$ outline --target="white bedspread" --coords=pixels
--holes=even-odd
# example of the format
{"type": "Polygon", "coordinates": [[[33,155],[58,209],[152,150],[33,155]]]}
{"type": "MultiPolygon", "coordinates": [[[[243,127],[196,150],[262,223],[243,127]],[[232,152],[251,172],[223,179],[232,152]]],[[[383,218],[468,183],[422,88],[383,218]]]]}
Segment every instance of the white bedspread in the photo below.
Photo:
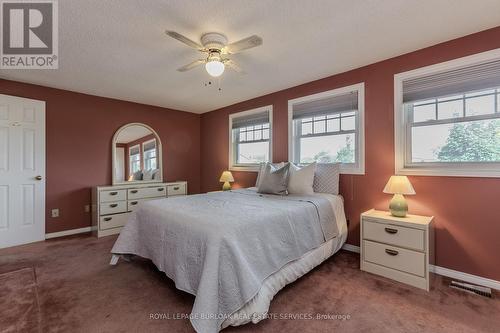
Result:
{"type": "Polygon", "coordinates": [[[188,292],[196,296],[191,316],[191,323],[198,333],[210,333],[219,331],[223,322],[231,314],[240,309],[256,295],[262,287],[264,280],[291,262],[338,235],[338,231],[331,203],[327,198],[315,195],[305,197],[260,195],[250,189],[156,200],[145,203],[133,214],[114,245],[112,254],[134,254],[150,259],[175,282],[177,288],[188,292]]]}

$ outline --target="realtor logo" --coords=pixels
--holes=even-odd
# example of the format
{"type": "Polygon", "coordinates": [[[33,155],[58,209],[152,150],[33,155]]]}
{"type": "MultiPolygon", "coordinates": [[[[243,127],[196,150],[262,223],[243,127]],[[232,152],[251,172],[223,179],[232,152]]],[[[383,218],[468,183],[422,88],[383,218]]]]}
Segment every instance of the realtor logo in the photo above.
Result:
{"type": "Polygon", "coordinates": [[[22,1],[2,0],[1,5],[2,33],[0,69],[58,69],[58,28],[57,4],[56,0],[22,1]]]}

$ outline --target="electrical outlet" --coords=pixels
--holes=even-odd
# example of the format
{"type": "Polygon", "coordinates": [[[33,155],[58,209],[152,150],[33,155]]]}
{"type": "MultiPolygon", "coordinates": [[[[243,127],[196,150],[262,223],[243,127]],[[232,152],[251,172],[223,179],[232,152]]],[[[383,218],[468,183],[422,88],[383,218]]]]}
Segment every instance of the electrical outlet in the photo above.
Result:
{"type": "Polygon", "coordinates": [[[90,211],[90,205],[85,205],[84,207],[84,211],[85,213],[89,213],[90,211]]]}
{"type": "Polygon", "coordinates": [[[51,213],[51,217],[54,218],[60,217],[59,216],[59,209],[52,209],[51,213]]]}

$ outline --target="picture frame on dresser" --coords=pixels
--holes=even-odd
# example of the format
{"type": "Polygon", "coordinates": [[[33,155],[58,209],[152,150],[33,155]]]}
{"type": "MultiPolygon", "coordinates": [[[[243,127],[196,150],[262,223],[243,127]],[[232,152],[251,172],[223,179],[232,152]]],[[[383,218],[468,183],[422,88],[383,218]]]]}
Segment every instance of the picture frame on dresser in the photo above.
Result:
{"type": "Polygon", "coordinates": [[[183,195],[187,195],[187,181],[179,181],[177,182],[155,183],[140,184],[136,183],[127,185],[105,186],[97,186],[92,189],[92,234],[98,237],[102,237],[120,233],[121,230],[126,223],[129,217],[142,203],[146,201],[183,195]]]}

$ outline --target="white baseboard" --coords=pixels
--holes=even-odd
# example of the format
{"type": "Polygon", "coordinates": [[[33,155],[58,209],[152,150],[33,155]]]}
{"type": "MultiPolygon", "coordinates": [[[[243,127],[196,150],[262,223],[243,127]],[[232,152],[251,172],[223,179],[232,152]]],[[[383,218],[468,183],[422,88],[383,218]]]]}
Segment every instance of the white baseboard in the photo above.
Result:
{"type": "Polygon", "coordinates": [[[66,236],[82,233],[91,232],[92,228],[90,227],[83,227],[85,228],[81,228],[68,230],[57,232],[52,233],[48,233],[45,235],[45,239],[49,239],[66,236]]]}
{"type": "Polygon", "coordinates": [[[430,272],[440,275],[448,277],[470,283],[486,287],[498,290],[500,290],[500,281],[498,281],[478,276],[442,267],[433,265],[430,265],[430,272]]]}
{"type": "Polygon", "coordinates": [[[342,247],[342,249],[348,251],[358,253],[360,253],[360,247],[358,246],[353,245],[345,243],[342,247]]]}
{"type": "MultiPolygon", "coordinates": [[[[430,265],[430,272],[443,276],[482,286],[498,290],[500,290],[500,281],[498,281],[478,276],[438,266],[434,265],[430,265]]],[[[356,253],[360,253],[360,247],[346,243],[342,248],[347,251],[355,252],[356,253]]]]}

